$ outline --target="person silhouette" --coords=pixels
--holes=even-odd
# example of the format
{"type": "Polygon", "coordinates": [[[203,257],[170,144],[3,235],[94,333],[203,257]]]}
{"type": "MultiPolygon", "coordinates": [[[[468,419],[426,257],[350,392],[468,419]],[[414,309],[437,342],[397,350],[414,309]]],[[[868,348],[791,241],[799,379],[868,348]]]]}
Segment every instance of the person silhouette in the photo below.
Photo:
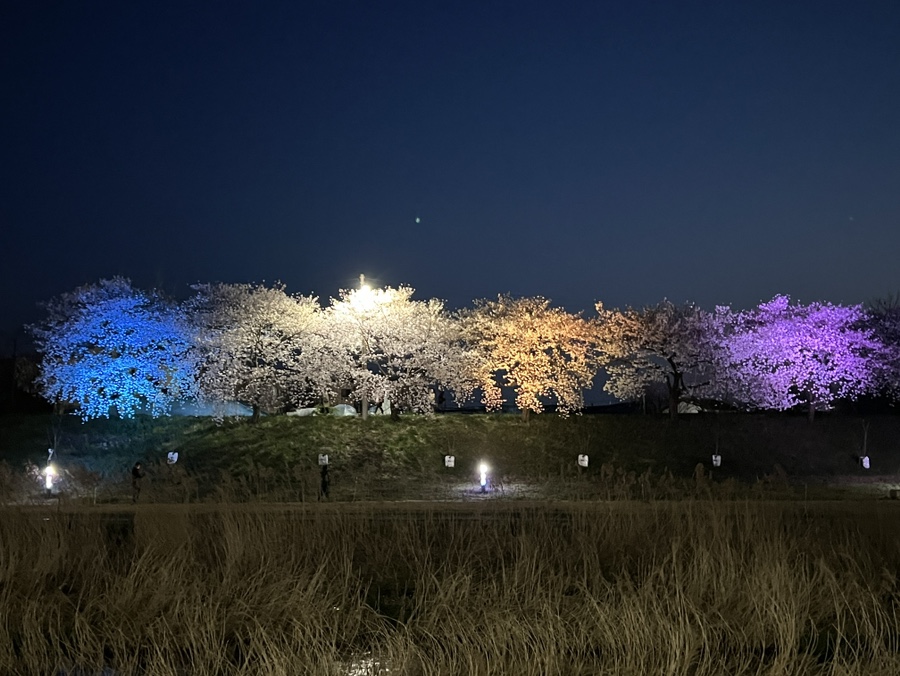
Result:
{"type": "Polygon", "coordinates": [[[141,490],[141,481],[145,474],[142,463],[139,461],[134,464],[131,471],[132,479],[132,490],[133,488],[132,501],[133,504],[137,503],[141,490]]]}
{"type": "Polygon", "coordinates": [[[320,476],[320,486],[319,499],[328,499],[329,495],[330,483],[329,469],[327,464],[321,465],[320,476]]]}

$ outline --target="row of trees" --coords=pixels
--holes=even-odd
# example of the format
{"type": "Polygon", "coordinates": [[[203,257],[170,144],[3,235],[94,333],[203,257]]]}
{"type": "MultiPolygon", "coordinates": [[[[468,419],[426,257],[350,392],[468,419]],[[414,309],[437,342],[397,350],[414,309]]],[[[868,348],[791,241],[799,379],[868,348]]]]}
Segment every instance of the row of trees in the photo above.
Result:
{"type": "Polygon", "coordinates": [[[281,285],[205,284],[193,287],[194,295],[184,303],[173,303],[155,292],[135,289],[127,279],[115,278],[75,289],[48,302],[46,320],[30,328],[42,357],[37,386],[50,402],[75,405],[83,418],[167,413],[175,400],[241,401],[253,407],[254,415],[349,398],[359,404],[365,417],[370,405],[389,399],[394,411],[433,411],[435,393],[451,392],[458,402],[479,396],[489,411],[499,409],[508,395],[527,416],[553,405],[564,416],[583,407],[583,396],[601,370],[605,373],[605,389],[620,400],[635,400],[654,387],[665,387],[673,416],[684,399],[712,399],[742,408],[782,410],[805,404],[811,415],[839,399],[868,394],[900,396],[900,305],[887,302],[868,308],[820,303],[798,304],[781,295],[746,312],[718,306],[712,313],[691,304],[678,305],[667,301],[641,309],[607,309],[599,302],[593,319],[552,307],[546,299],[502,296],[451,314],[438,300],[416,300],[410,287],[372,289],[363,282],[359,289],[343,291],[324,307],[313,296],[289,295],[281,285]]]}

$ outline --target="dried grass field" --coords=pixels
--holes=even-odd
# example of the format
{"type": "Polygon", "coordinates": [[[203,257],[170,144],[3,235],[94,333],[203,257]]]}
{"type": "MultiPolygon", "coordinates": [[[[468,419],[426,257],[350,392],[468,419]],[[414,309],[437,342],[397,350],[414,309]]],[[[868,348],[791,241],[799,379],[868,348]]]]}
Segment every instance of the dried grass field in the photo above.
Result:
{"type": "Polygon", "coordinates": [[[900,674],[900,584],[900,504],[894,501],[793,502],[686,500],[650,502],[527,502],[264,505],[140,505],[136,508],[5,508],[0,515],[0,674],[292,675],[675,674],[900,674]]]}

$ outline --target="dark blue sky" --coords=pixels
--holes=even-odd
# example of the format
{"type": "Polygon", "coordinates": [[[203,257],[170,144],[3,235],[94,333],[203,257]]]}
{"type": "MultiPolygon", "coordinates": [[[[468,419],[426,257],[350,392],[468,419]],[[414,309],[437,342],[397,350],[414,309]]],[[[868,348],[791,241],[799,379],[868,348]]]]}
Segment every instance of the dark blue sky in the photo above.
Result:
{"type": "Polygon", "coordinates": [[[53,3],[32,0],[5,2],[0,9],[0,215],[4,255],[0,273],[3,335],[42,316],[35,303],[102,277],[125,274],[137,284],[184,295],[190,282],[284,281],[292,291],[331,297],[363,273],[385,284],[408,284],[455,307],[502,292],[545,296],[573,311],[592,313],[595,299],[613,306],[671,300],[744,307],[782,292],[804,301],[862,302],[900,289],[900,2],[880,2],[439,3],[261,2],[123,2],[53,3]]]}

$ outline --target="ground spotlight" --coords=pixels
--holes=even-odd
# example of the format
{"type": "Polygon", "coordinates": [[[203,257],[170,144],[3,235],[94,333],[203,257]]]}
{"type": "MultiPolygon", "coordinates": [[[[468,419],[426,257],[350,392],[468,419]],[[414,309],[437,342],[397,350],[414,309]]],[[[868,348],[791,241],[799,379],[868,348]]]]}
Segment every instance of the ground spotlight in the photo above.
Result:
{"type": "Polygon", "coordinates": [[[56,475],[56,471],[53,465],[48,464],[43,471],[44,477],[45,488],[48,493],[52,492],[54,478],[56,475]]]}

